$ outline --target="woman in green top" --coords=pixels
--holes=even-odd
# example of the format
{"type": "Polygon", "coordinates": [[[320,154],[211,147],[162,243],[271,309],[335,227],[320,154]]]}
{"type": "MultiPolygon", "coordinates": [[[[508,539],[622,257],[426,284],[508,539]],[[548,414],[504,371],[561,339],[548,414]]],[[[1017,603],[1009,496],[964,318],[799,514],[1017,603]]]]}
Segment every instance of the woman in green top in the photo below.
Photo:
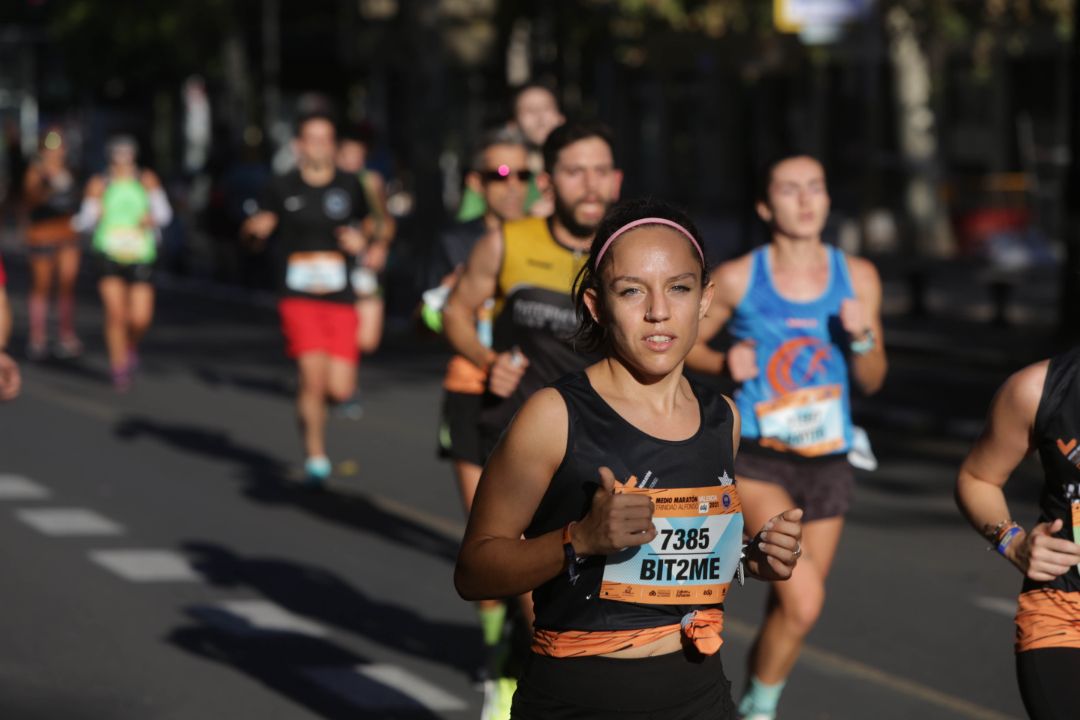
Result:
{"type": "Polygon", "coordinates": [[[92,231],[92,245],[100,272],[99,289],[105,312],[105,336],[114,386],[120,393],[129,389],[138,363],[137,345],[150,325],[154,311],[153,265],[156,260],[158,229],[171,222],[172,211],[158,178],[153,172],[138,168],[136,161],[137,145],[131,137],[121,136],[111,139],[106,149],[109,165],[104,175],[94,176],[88,183],[81,208],[73,223],[77,230],[92,231]]]}

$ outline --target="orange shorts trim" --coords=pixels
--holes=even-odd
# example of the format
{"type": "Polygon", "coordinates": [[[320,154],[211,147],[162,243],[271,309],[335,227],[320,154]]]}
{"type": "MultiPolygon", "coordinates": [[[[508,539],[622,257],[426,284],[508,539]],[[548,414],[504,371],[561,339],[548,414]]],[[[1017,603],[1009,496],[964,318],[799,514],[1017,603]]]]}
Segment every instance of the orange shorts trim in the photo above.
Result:
{"type": "Polygon", "coordinates": [[[294,359],[308,353],[319,352],[356,364],[359,359],[357,336],[359,322],[355,305],[303,298],[283,298],[278,305],[282,332],[285,338],[287,356],[294,359]]]}
{"type": "Polygon", "coordinates": [[[1080,649],[1080,592],[1069,592],[1047,588],[1021,593],[1018,599],[1018,609],[1016,617],[1016,652],[1049,648],[1071,648],[1080,649]]]}

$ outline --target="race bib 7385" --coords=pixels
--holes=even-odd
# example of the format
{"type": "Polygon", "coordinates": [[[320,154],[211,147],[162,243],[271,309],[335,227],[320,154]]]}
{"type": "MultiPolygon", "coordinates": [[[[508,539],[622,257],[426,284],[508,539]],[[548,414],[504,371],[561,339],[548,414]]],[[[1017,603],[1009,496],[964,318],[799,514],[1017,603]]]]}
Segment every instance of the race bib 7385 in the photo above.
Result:
{"type": "Polygon", "coordinates": [[[616,493],[645,493],[654,501],[653,522],[658,534],[652,542],[607,557],[599,596],[609,600],[650,604],[715,604],[723,601],[741,555],[743,524],[740,501],[734,485],[673,489],[616,488],[616,493]]]}

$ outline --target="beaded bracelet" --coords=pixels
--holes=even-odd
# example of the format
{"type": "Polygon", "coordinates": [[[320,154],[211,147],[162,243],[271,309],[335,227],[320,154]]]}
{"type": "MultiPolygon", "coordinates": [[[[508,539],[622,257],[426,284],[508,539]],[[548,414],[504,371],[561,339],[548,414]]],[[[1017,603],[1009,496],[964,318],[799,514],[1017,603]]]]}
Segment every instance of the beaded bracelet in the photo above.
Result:
{"type": "Polygon", "coordinates": [[[1005,556],[1008,547],[1016,536],[1023,530],[1016,522],[1009,521],[1000,529],[995,532],[994,547],[999,554],[1005,556]]]}

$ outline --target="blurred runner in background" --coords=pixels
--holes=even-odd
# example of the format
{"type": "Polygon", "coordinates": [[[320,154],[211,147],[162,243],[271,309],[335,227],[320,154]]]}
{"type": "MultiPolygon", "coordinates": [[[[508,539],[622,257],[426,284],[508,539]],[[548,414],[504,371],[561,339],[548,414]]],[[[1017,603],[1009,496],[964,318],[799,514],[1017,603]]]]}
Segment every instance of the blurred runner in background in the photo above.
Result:
{"type": "Polygon", "coordinates": [[[9,302],[6,291],[6,273],[3,263],[2,257],[0,257],[0,401],[6,401],[14,399],[19,393],[21,386],[21,379],[18,367],[15,361],[6,351],[7,344],[10,338],[11,328],[11,315],[9,302]]]}
{"type": "MultiPolygon", "coordinates": [[[[545,165],[555,191],[555,214],[549,219],[523,218],[490,229],[477,241],[445,308],[446,335],[454,349],[471,365],[485,370],[487,380],[480,413],[477,459],[485,460],[515,413],[533,393],[567,373],[584,368],[590,361],[570,344],[578,322],[571,295],[573,282],[584,263],[601,217],[618,196],[622,175],[615,166],[610,131],[599,123],[570,123],[553,130],[544,146],[545,165]],[[495,319],[490,343],[478,330],[477,321],[491,298],[495,298],[495,319]]],[[[515,684],[506,680],[500,687],[499,705],[507,710],[515,684]]],[[[526,637],[532,633],[531,602],[519,632],[526,637]]],[[[513,659],[518,662],[527,654],[522,642],[513,659]]]]}
{"type": "Polygon", "coordinates": [[[847,458],[854,436],[850,407],[851,379],[864,394],[876,393],[885,379],[886,365],[880,314],[881,286],[877,271],[868,260],[848,256],[820,239],[831,206],[822,163],[807,155],[787,155],[767,165],[758,192],[757,213],[771,228],[771,243],[718,267],[711,276],[717,293],[686,364],[695,370],[717,374],[725,372],[742,385],[734,395],[742,418],[742,444],[735,466],[749,527],[759,527],[776,514],[796,505],[804,510],[803,558],[789,581],[773,585],[765,619],[750,654],[749,686],[739,707],[744,717],[754,720],[772,720],[785,682],[799,655],[804,638],[817,621],[824,603],[825,583],[835,555],[854,487],[854,472],[847,458]],[[711,349],[708,343],[727,322],[736,343],[724,354],[711,349]]]}
{"type": "Polygon", "coordinates": [[[151,324],[154,310],[154,289],[152,282],[161,228],[172,220],[172,209],[156,174],[136,164],[137,144],[131,136],[116,136],[106,146],[108,165],[105,174],[92,177],[87,185],[81,207],[71,224],[79,231],[92,231],[92,244],[99,275],[99,290],[105,313],[105,337],[114,388],[124,393],[130,388],[139,365],[138,345],[151,324]]]}
{"type": "MultiPolygon", "coordinates": [[[[554,129],[565,122],[565,118],[559,108],[558,100],[553,89],[543,83],[529,83],[518,88],[514,91],[510,105],[510,126],[518,129],[524,137],[529,149],[528,167],[534,174],[529,184],[526,199],[526,212],[535,217],[549,217],[554,210],[554,200],[549,186],[545,185],[544,166],[542,147],[548,136],[554,129]]],[[[483,196],[471,187],[466,187],[457,218],[463,222],[481,217],[484,212],[483,196]]]]}
{"type": "Polygon", "coordinates": [[[74,323],[75,289],[81,254],[80,239],[71,222],[80,204],[80,190],[67,162],[67,146],[60,128],[52,127],[47,130],[41,139],[38,156],[32,161],[25,174],[23,185],[23,195],[29,214],[27,241],[31,279],[31,288],[28,302],[29,332],[27,355],[32,361],[44,358],[49,353],[48,328],[50,298],[55,287],[57,301],[58,337],[53,352],[59,358],[74,358],[82,353],[82,344],[76,335],[74,323]]]}
{"type": "Polygon", "coordinates": [[[610,131],[600,123],[574,121],[552,131],[544,147],[545,165],[555,191],[555,213],[550,219],[524,218],[487,232],[473,249],[462,275],[449,298],[444,314],[447,336],[453,348],[478,367],[490,369],[481,426],[483,452],[486,457],[516,411],[532,393],[566,373],[585,367],[589,358],[577,352],[569,340],[576,327],[576,315],[572,305],[571,286],[585,259],[601,217],[617,198],[623,176],[615,165],[610,131]],[[475,318],[489,298],[496,298],[493,345],[485,346],[477,332],[475,318]]]}
{"type": "MultiPolygon", "coordinates": [[[[465,180],[468,187],[483,198],[487,210],[482,218],[456,224],[441,235],[430,276],[440,283],[426,293],[422,313],[429,327],[436,332],[442,331],[441,310],[447,296],[462,271],[472,249],[485,233],[499,230],[504,223],[524,217],[525,198],[531,175],[527,165],[527,150],[523,136],[515,129],[503,126],[484,135],[473,154],[470,171],[465,180]]],[[[443,384],[444,392],[439,435],[440,453],[452,461],[466,515],[470,510],[484,460],[480,439],[479,420],[487,379],[486,368],[475,365],[461,354],[450,359],[443,384]]],[[[506,604],[503,600],[487,600],[477,603],[485,651],[485,703],[481,718],[488,720],[507,717],[509,691],[503,673],[508,646],[505,630],[506,604]]],[[[492,320],[494,301],[492,297],[482,305],[475,320],[480,341],[490,347],[492,340],[492,320]]],[[[525,595],[526,613],[531,616],[531,598],[525,595]]]]}
{"type": "Polygon", "coordinates": [[[333,470],[325,445],[327,402],[346,402],[355,391],[358,359],[356,296],[353,280],[358,258],[368,244],[360,227],[370,211],[357,175],[340,172],[335,165],[335,122],[327,115],[315,112],[299,119],[294,144],[298,168],[272,181],[259,202],[259,210],[246,221],[240,231],[257,249],[265,246],[269,237],[277,231],[273,249],[278,268],[279,313],[288,356],[296,361],[299,377],[296,409],[304,451],[304,480],[311,487],[321,487],[333,470]]]}
{"type": "Polygon", "coordinates": [[[337,166],[343,172],[355,175],[363,188],[370,212],[363,229],[370,241],[359,259],[359,264],[354,273],[354,287],[358,296],[359,330],[358,341],[361,352],[367,354],[375,352],[381,341],[384,323],[385,310],[381,277],[385,270],[391,246],[396,234],[396,220],[388,210],[386,183],[380,172],[367,167],[372,133],[368,126],[347,129],[339,140],[337,154],[337,166]]]}

